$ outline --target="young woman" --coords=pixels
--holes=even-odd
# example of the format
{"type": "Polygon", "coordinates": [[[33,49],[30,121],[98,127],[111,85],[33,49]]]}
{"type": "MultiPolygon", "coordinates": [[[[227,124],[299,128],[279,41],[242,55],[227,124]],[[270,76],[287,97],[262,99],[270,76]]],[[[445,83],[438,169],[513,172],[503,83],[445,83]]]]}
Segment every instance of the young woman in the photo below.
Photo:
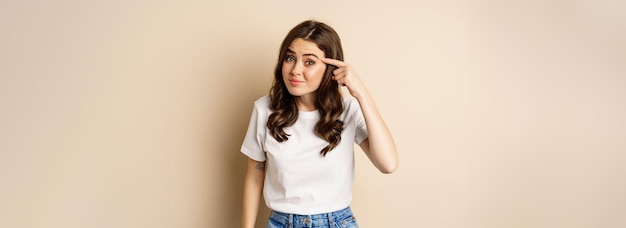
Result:
{"type": "Polygon", "coordinates": [[[394,141],[371,96],[352,66],[344,62],[340,39],[335,30],[323,23],[310,20],[297,25],[289,32],[281,45],[273,85],[268,96],[262,97],[255,102],[247,133],[240,151],[249,157],[244,186],[242,227],[254,227],[262,191],[267,205],[272,211],[266,227],[358,227],[350,208],[354,175],[354,143],[358,144],[374,165],[383,173],[390,173],[397,169],[398,159],[394,141]],[[353,98],[342,98],[339,85],[347,87],[353,98]]]}

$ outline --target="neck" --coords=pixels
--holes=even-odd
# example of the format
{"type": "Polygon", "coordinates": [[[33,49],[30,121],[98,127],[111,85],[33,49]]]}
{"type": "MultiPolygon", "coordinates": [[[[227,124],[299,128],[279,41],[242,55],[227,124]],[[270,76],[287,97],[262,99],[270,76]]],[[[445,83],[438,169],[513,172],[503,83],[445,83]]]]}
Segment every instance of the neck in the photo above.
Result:
{"type": "Polygon", "coordinates": [[[316,97],[313,95],[306,95],[302,96],[296,97],[296,103],[299,111],[313,111],[317,110],[317,108],[315,104],[316,100],[316,97]]]}

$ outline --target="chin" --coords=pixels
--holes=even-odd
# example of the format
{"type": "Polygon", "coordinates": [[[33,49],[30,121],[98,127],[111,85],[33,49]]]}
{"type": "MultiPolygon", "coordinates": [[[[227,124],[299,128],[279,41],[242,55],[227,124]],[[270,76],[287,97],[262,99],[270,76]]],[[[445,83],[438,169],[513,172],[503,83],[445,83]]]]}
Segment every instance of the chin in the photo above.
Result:
{"type": "Polygon", "coordinates": [[[298,93],[290,92],[288,93],[295,97],[299,97],[303,95],[302,93],[298,93]]]}
{"type": "Polygon", "coordinates": [[[292,88],[289,88],[287,89],[290,95],[291,94],[293,96],[298,97],[304,94],[305,94],[305,93],[296,89],[292,88]]]}
{"type": "Polygon", "coordinates": [[[315,93],[316,91],[304,86],[300,86],[296,87],[287,86],[287,88],[286,88],[289,93],[290,94],[295,97],[298,97],[306,95],[315,93]]]}

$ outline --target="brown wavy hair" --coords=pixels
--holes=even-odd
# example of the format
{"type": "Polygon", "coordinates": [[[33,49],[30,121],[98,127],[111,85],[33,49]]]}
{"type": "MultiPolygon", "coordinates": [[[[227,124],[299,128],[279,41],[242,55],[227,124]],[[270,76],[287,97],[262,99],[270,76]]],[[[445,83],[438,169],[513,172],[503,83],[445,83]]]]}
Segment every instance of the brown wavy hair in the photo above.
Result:
{"type": "MultiPolygon", "coordinates": [[[[343,61],[343,52],[340,39],[338,35],[333,28],[323,23],[312,20],[307,20],[297,25],[287,34],[280,47],[278,61],[275,69],[273,85],[270,90],[271,107],[273,112],[268,119],[267,126],[273,136],[279,143],[288,140],[289,134],[284,132],[284,128],[293,125],[298,118],[298,109],[296,103],[295,97],[289,93],[284,82],[282,72],[283,63],[289,46],[295,39],[300,38],[317,44],[318,48],[324,52],[325,57],[343,61]]],[[[320,114],[320,120],[316,123],[314,131],[320,137],[330,143],[319,152],[324,156],[338,145],[341,140],[341,135],[344,123],[339,118],[344,109],[343,104],[343,99],[337,82],[331,78],[336,67],[332,65],[327,65],[320,85],[316,92],[317,96],[315,105],[320,114]]]]}

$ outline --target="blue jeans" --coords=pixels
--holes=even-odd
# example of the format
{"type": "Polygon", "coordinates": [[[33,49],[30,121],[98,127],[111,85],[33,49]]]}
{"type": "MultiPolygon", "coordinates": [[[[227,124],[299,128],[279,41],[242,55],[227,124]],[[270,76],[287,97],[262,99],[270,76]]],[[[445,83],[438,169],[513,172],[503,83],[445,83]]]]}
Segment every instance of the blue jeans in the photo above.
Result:
{"type": "Polygon", "coordinates": [[[313,215],[304,215],[290,214],[274,211],[272,211],[269,220],[267,224],[267,228],[359,228],[349,206],[347,208],[333,212],[313,215]]]}

